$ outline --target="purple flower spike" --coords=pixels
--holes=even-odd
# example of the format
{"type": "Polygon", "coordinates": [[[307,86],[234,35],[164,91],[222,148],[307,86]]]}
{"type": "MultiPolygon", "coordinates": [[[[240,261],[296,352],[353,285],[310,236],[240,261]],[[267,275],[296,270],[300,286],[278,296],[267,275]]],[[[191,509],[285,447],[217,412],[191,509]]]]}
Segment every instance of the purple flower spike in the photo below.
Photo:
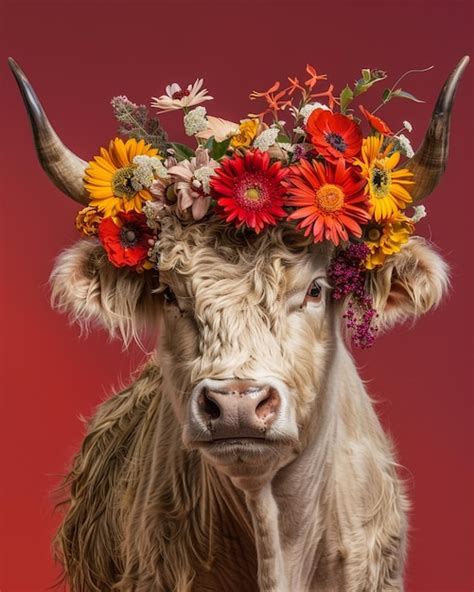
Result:
{"type": "Polygon", "coordinates": [[[336,255],[329,268],[328,275],[333,287],[332,296],[333,300],[340,300],[350,295],[347,309],[343,316],[350,331],[353,342],[357,347],[364,348],[370,347],[376,338],[377,330],[375,323],[377,314],[372,305],[372,298],[365,290],[366,272],[362,265],[369,253],[369,248],[363,243],[351,243],[347,248],[336,255]]]}

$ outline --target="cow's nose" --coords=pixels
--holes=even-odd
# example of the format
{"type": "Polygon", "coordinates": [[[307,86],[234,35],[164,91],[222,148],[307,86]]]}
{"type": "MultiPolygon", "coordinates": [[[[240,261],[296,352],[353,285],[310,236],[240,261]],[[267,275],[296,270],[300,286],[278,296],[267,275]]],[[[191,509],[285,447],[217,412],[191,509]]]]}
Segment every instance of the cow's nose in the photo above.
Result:
{"type": "Polygon", "coordinates": [[[264,437],[265,433],[277,418],[280,407],[280,396],[276,389],[269,385],[242,380],[235,381],[214,381],[210,382],[195,393],[196,401],[194,408],[198,420],[204,424],[211,433],[213,439],[252,437],[264,437]]]}

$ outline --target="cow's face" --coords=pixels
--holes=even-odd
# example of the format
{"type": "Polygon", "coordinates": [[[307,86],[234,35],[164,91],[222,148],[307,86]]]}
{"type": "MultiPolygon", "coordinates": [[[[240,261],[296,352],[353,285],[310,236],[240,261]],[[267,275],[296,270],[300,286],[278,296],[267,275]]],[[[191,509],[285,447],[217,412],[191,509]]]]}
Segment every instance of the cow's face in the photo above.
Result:
{"type": "MultiPolygon", "coordinates": [[[[79,321],[97,320],[113,333],[118,330],[128,340],[142,329],[156,331],[162,318],[158,359],[163,371],[164,393],[172,404],[184,445],[198,450],[219,469],[234,477],[269,479],[274,472],[305,448],[310,435],[316,434],[327,410],[325,382],[343,344],[339,329],[343,307],[332,302],[327,277],[327,271],[332,252],[328,246],[310,245],[292,230],[282,227],[267,230],[259,236],[246,236],[215,220],[184,226],[172,215],[164,217],[160,241],[161,253],[160,274],[136,272],[113,267],[96,241],[82,241],[61,255],[52,276],[54,301],[79,321]]],[[[446,265],[423,239],[413,238],[379,270],[371,273],[370,288],[382,328],[423,313],[439,302],[447,282],[446,265]]]]}
{"type": "Polygon", "coordinates": [[[331,252],[329,248],[310,246],[291,230],[273,229],[256,238],[233,231],[221,223],[196,224],[183,228],[171,217],[164,221],[161,238],[160,288],[163,292],[164,329],[160,346],[160,356],[166,388],[183,429],[183,440],[186,447],[197,448],[213,463],[231,475],[269,474],[286,462],[304,445],[305,433],[332,360],[337,337],[337,325],[328,287],[327,270],[331,252]]]}

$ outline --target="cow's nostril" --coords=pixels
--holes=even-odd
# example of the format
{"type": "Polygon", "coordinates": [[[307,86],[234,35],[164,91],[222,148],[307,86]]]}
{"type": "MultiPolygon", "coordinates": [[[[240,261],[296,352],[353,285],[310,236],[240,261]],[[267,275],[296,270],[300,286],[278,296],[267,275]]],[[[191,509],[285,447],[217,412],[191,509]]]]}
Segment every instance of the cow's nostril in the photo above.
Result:
{"type": "Polygon", "coordinates": [[[220,417],[221,411],[218,405],[209,397],[207,389],[204,389],[200,394],[198,401],[200,407],[202,411],[207,417],[209,419],[216,419],[220,417]]]}
{"type": "Polygon", "coordinates": [[[273,414],[278,410],[280,403],[279,395],[275,389],[270,388],[267,395],[258,405],[255,410],[256,416],[260,419],[265,419],[269,416],[273,414]]]}

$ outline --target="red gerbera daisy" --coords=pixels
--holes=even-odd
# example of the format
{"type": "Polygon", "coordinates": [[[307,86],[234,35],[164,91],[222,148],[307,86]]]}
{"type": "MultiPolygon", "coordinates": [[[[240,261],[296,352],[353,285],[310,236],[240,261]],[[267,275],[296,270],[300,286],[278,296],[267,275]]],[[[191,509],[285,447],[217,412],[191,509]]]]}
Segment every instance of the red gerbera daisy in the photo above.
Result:
{"type": "Polygon", "coordinates": [[[292,167],[291,173],[285,181],[288,197],[285,202],[286,206],[298,207],[287,219],[292,220],[300,220],[297,229],[305,229],[305,236],[314,235],[314,242],[319,242],[325,239],[330,240],[337,246],[341,240],[347,241],[350,235],[356,237],[361,237],[362,231],[360,224],[366,223],[369,219],[369,203],[364,193],[365,180],[360,177],[353,167],[346,167],[345,161],[341,158],[336,165],[328,163],[323,164],[316,161],[302,160],[300,165],[292,167]]]}
{"type": "Polygon", "coordinates": [[[104,218],[99,226],[98,234],[110,261],[117,267],[122,267],[126,266],[137,267],[144,263],[150,248],[156,238],[147,224],[145,215],[134,211],[128,212],[119,212],[116,216],[104,218]]]}
{"type": "Polygon", "coordinates": [[[277,219],[286,216],[286,212],[282,208],[284,201],[283,197],[285,189],[281,184],[282,179],[287,175],[288,169],[282,167],[282,162],[276,162],[271,165],[269,154],[258,150],[252,151],[247,151],[244,156],[235,153],[233,157],[222,161],[220,167],[215,169],[215,176],[211,177],[210,183],[216,197],[218,206],[222,208],[221,215],[228,222],[233,221],[239,227],[246,225],[258,233],[267,225],[276,225],[277,219]]]}
{"type": "Polygon", "coordinates": [[[316,109],[310,115],[306,125],[306,129],[311,138],[312,143],[320,154],[328,161],[336,164],[340,158],[350,161],[360,153],[362,142],[362,134],[357,124],[351,119],[341,114],[333,114],[330,110],[316,109]]]}
{"type": "Polygon", "coordinates": [[[359,107],[362,113],[372,127],[377,131],[385,135],[393,135],[392,131],[386,123],[380,118],[367,111],[363,105],[360,105],[359,107]]]}

